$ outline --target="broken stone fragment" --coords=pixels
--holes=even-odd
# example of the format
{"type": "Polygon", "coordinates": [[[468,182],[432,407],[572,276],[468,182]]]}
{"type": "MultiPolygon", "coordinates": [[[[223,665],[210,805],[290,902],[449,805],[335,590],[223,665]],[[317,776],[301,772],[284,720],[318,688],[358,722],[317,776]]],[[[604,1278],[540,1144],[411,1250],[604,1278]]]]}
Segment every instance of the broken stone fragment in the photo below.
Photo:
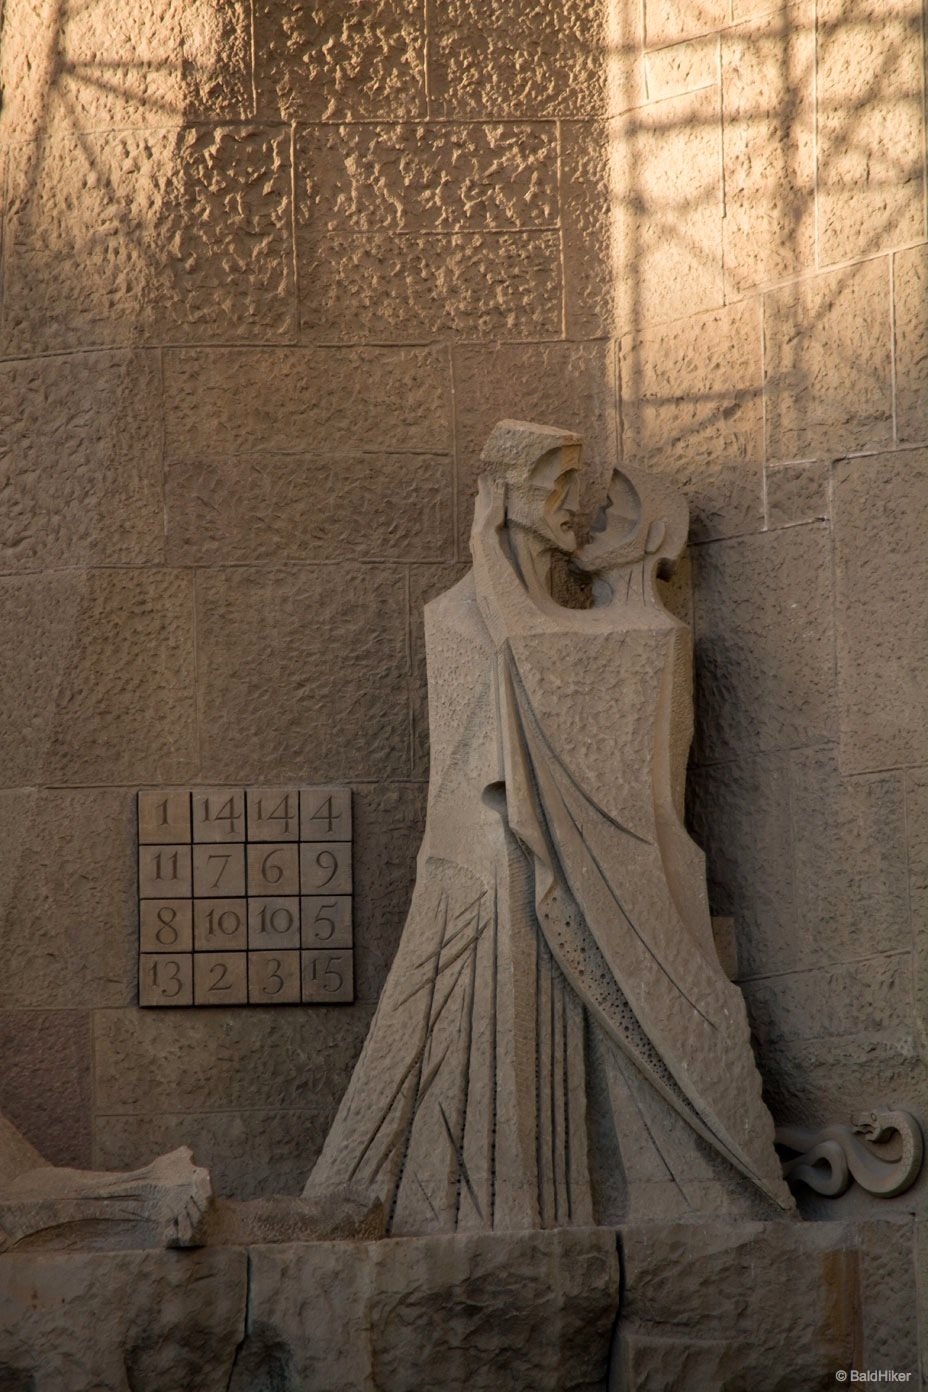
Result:
{"type": "Polygon", "coordinates": [[[343,1188],[311,1198],[283,1195],[269,1196],[243,1202],[216,1199],[211,1206],[207,1229],[207,1244],[225,1246],[255,1244],[286,1243],[327,1240],[375,1240],[386,1236],[387,1218],[383,1203],[367,1194],[343,1188]]]}
{"type": "MultiPolygon", "coordinates": [[[[186,1247],[202,1245],[212,1190],[208,1170],[195,1165],[189,1148],[181,1147],[132,1172],[98,1172],[52,1167],[40,1159],[38,1165],[0,1183],[0,1250],[46,1247],[69,1249],[103,1247],[186,1247]]],[[[4,1174],[11,1171],[16,1132],[10,1139],[5,1134],[3,1158],[8,1161],[4,1174]]]]}

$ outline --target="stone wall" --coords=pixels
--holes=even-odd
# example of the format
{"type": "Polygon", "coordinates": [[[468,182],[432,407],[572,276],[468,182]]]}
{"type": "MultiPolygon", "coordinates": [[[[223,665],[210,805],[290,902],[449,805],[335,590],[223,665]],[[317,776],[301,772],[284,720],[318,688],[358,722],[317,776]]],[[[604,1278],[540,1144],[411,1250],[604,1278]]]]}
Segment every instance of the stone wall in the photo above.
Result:
{"type": "MultiPolygon", "coordinates": [[[[597,0],[386,0],[312,7],[292,1],[6,0],[3,21],[5,193],[0,314],[0,511],[3,978],[0,982],[0,1105],[55,1161],[128,1166],[184,1138],[230,1194],[296,1188],[309,1166],[358,1049],[403,920],[422,821],[428,755],[420,607],[462,572],[477,451],[499,414],[531,416],[584,431],[596,475],[618,456],[676,476],[694,509],[690,566],[676,592],[697,630],[697,712],[690,817],[708,856],[714,911],[737,919],[738,963],[777,1120],[842,1120],[862,1107],[905,1106],[928,1119],[925,1038],[928,884],[928,487],[928,255],[925,218],[924,15],[915,0],[648,0],[602,8],[597,0]],[[280,779],[349,781],[356,789],[359,1003],[350,1009],[141,1013],[135,1009],[132,792],[143,783],[252,783],[280,779]]],[[[924,1209],[926,1184],[893,1206],[924,1209]]]]}
{"type": "MultiPolygon", "coordinates": [[[[672,474],[687,490],[693,513],[690,610],[697,639],[697,729],[689,791],[693,831],[706,850],[714,912],[735,917],[740,978],[747,998],[770,1106],[779,1122],[843,1121],[875,1106],[905,1107],[928,1123],[928,623],[928,248],[926,244],[924,12],[916,0],[804,0],[788,6],[761,0],[646,1],[620,10],[615,23],[610,125],[622,458],[672,474]]],[[[914,1191],[889,1202],[860,1196],[806,1206],[814,1216],[928,1211],[928,1175],[914,1191]]],[[[922,1237],[922,1310],[928,1273],[922,1237]]]]}
{"type": "Polygon", "coordinates": [[[3,974],[0,983],[0,1107],[57,1163],[126,1167],[187,1141],[227,1195],[300,1188],[346,1083],[403,922],[422,825],[428,762],[421,605],[463,573],[476,454],[497,416],[522,413],[585,431],[598,468],[615,457],[607,206],[600,199],[606,157],[604,36],[599,0],[500,5],[497,0],[393,0],[317,5],[274,0],[5,0],[2,19],[4,199],[0,317],[0,793],[3,974]],[[351,1007],[140,1012],[136,1007],[133,791],[144,784],[258,784],[273,781],[350,783],[355,791],[357,1004],[351,1007]]]}

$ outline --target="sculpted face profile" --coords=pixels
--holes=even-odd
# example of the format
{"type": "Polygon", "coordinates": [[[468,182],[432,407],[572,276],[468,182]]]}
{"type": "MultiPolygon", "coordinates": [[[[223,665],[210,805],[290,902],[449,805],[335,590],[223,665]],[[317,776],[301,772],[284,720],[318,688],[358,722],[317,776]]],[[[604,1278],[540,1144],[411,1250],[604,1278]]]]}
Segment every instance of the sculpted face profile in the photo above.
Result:
{"type": "Polygon", "coordinates": [[[612,473],[585,546],[576,537],[581,441],[572,431],[504,420],[487,440],[471,539],[473,570],[426,609],[431,765],[427,821],[407,923],[363,1051],[305,1194],[314,1196],[347,1185],[383,1200],[391,1234],[544,1227],[706,1214],[768,1215],[793,1206],[774,1151],[772,1121],[763,1104],[742,996],[721,970],[712,938],[702,854],[683,828],[683,792],[692,721],[690,633],[662,604],[655,582],[658,567],[676,558],[687,539],[686,504],[667,481],[626,467],[612,473]],[[565,554],[592,577],[592,607],[576,610],[556,603],[551,593],[552,562],[565,554]]]}

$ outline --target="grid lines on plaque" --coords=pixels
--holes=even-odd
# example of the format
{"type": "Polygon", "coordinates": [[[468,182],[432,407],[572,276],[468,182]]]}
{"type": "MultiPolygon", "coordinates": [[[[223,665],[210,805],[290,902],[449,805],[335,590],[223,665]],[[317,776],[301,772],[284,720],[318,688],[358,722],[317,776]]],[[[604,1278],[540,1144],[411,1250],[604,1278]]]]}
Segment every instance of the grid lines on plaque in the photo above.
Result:
{"type": "Polygon", "coordinates": [[[157,788],[138,791],[139,1006],[176,1006],[318,1004],[349,1002],[354,999],[352,902],[352,813],[350,788],[314,785],[310,787],[157,788]]]}

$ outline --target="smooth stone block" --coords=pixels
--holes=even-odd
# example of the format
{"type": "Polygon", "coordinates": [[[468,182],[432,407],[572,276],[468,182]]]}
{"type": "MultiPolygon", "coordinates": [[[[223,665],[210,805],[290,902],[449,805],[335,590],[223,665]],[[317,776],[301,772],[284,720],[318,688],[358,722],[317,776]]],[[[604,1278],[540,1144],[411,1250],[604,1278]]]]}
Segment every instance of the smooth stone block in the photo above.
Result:
{"type": "Polygon", "coordinates": [[[194,954],[194,1001],[197,1006],[212,1005],[221,1006],[244,1005],[248,999],[246,954],[241,952],[212,952],[194,954]]]}
{"type": "Polygon", "coordinates": [[[231,898],[207,898],[195,900],[193,905],[194,923],[194,947],[196,951],[224,951],[245,950],[247,946],[247,902],[243,897],[231,898]]]}
{"type": "Polygon", "coordinates": [[[240,844],[227,843],[223,844],[202,844],[193,846],[193,895],[199,898],[220,896],[236,897],[245,895],[245,847],[240,844]]]}
{"type": "Polygon", "coordinates": [[[300,846],[300,881],[302,889],[312,895],[327,892],[334,895],[350,894],[352,889],[352,846],[350,842],[323,842],[303,842],[300,846]]]}
{"type": "Polygon", "coordinates": [[[351,789],[342,787],[303,788],[300,793],[300,836],[303,841],[352,841],[352,808],[351,789]]]}
{"type": "Polygon", "coordinates": [[[248,953],[248,1000],[251,1005],[299,1004],[301,998],[300,957],[299,951],[268,951],[248,953]]]}
{"type": "Polygon", "coordinates": [[[174,845],[167,844],[159,846],[140,846],[138,872],[139,896],[143,899],[181,898],[191,895],[191,851],[189,845],[178,844],[174,845]]]}
{"type": "Polygon", "coordinates": [[[194,793],[192,797],[193,813],[193,839],[197,842],[239,842],[245,840],[245,792],[241,789],[214,789],[194,793]]]}
{"type": "Polygon", "coordinates": [[[330,897],[322,896],[304,896],[301,901],[302,911],[302,944],[304,948],[352,948],[352,897],[348,895],[334,895],[330,897]]]}
{"type": "Polygon", "coordinates": [[[187,899],[151,899],[140,901],[140,931],[139,944],[141,952],[190,952],[193,948],[193,921],[191,901],[187,899]]]}
{"type": "Polygon", "coordinates": [[[260,788],[247,790],[247,813],[248,841],[253,842],[268,842],[295,841],[299,839],[299,811],[298,794],[294,788],[260,788]]]}
{"type": "Polygon", "coordinates": [[[301,952],[302,990],[302,999],[304,1003],[330,1004],[354,1001],[354,989],[353,953],[349,950],[328,949],[323,951],[309,950],[301,952]]]}
{"type": "Polygon", "coordinates": [[[291,843],[262,843],[247,846],[247,880],[249,896],[258,895],[298,895],[300,888],[300,868],[298,847],[291,843]]]}
{"type": "Polygon", "coordinates": [[[191,817],[190,796],[188,792],[171,789],[149,789],[138,792],[138,832],[140,844],[165,844],[188,842],[191,838],[191,817]]]}
{"type": "Polygon", "coordinates": [[[276,952],[300,946],[300,900],[296,897],[266,897],[249,899],[248,947],[252,950],[270,950],[276,952]]]}
{"type": "Polygon", "coordinates": [[[157,1006],[178,1007],[193,1005],[193,957],[188,953],[143,953],[139,956],[139,1007],[157,1006]]]}

